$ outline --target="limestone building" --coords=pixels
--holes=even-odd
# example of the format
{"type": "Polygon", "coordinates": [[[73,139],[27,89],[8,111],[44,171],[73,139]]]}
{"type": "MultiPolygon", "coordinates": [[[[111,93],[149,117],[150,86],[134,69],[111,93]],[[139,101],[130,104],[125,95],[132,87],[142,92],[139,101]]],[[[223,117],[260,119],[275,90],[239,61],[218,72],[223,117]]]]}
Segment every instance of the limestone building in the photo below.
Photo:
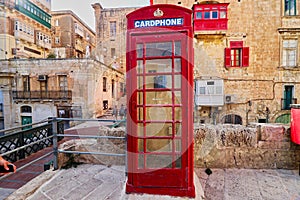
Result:
{"type": "Polygon", "coordinates": [[[51,15],[49,14],[51,9],[51,0],[0,0],[0,59],[21,58],[46,58],[51,48],[51,15]]]}
{"type": "Polygon", "coordinates": [[[97,118],[104,114],[124,94],[124,76],[123,72],[94,59],[95,45],[95,32],[88,27],[78,16],[71,11],[51,11],[51,0],[0,0],[0,122],[0,129],[37,122],[52,117],[77,118],[97,118]]]}
{"type": "Polygon", "coordinates": [[[96,118],[104,114],[109,107],[112,107],[112,102],[119,98],[123,95],[120,87],[122,82],[124,84],[123,73],[92,59],[20,59],[2,61],[0,67],[0,90],[2,101],[3,126],[7,128],[15,126],[38,122],[49,117],[80,118],[88,119],[91,118],[96,118]]]}
{"type": "Polygon", "coordinates": [[[189,0],[185,1],[171,0],[153,0],[154,4],[166,3],[180,5],[193,10],[194,18],[194,40],[195,58],[194,62],[195,94],[195,120],[201,123],[224,123],[247,124],[254,122],[272,122],[289,123],[290,117],[290,104],[297,103],[300,93],[299,82],[300,84],[299,60],[300,18],[299,20],[300,2],[295,0],[275,0],[257,1],[235,0],[213,1],[189,0]]]}
{"type": "Polygon", "coordinates": [[[96,32],[96,37],[97,45],[96,43],[97,50],[95,53],[98,59],[106,64],[118,69],[125,70],[126,64],[125,58],[126,52],[126,32],[127,26],[126,15],[131,12],[137,9],[137,8],[126,7],[122,8],[103,8],[98,2],[92,5],[94,9],[95,16],[96,32]]]}
{"type": "Polygon", "coordinates": [[[91,57],[92,52],[95,51],[95,47],[96,41],[95,36],[95,32],[73,12],[69,10],[64,11],[51,11],[52,19],[52,49],[52,53],[58,58],[87,58],[91,57]]]}

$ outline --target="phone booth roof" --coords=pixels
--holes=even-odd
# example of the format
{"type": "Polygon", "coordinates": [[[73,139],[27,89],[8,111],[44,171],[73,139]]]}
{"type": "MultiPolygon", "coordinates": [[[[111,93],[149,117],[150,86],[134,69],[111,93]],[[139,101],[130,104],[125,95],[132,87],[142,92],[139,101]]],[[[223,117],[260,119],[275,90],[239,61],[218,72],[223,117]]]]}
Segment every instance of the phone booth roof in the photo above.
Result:
{"type": "Polygon", "coordinates": [[[128,21],[127,22],[127,29],[129,30],[134,29],[138,30],[142,28],[143,29],[157,29],[162,28],[175,29],[192,28],[192,10],[180,6],[168,4],[157,4],[151,6],[143,7],[128,14],[127,17],[128,21]]]}

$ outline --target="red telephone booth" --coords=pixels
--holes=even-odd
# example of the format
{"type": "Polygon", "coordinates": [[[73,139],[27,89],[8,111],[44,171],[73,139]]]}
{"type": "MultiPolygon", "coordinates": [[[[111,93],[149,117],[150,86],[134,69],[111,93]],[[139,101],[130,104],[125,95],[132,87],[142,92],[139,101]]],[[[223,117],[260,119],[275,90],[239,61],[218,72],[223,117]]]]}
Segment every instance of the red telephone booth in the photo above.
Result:
{"type": "Polygon", "coordinates": [[[128,106],[127,125],[128,143],[128,177],[126,188],[126,193],[141,193],[195,197],[195,190],[193,180],[193,123],[192,119],[193,111],[193,51],[192,10],[173,5],[161,4],[141,8],[127,15],[128,20],[127,35],[126,73],[128,106]]]}
{"type": "Polygon", "coordinates": [[[291,141],[297,144],[300,144],[300,104],[295,104],[291,105],[291,141]]]}

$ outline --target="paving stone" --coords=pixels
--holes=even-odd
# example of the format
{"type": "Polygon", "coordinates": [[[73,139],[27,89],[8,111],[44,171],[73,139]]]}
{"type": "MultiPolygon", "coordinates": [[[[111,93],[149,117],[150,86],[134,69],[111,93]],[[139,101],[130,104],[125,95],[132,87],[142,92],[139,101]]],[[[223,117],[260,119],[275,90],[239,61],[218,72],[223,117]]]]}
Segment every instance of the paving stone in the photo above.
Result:
{"type": "Polygon", "coordinates": [[[96,175],[93,177],[96,179],[105,180],[105,182],[110,182],[114,183],[121,182],[124,180],[125,180],[125,176],[124,172],[116,170],[116,169],[111,168],[107,168],[96,175]]]}
{"type": "Polygon", "coordinates": [[[0,188],[0,199],[4,199],[15,191],[15,189],[12,189],[0,188]]]}
{"type": "Polygon", "coordinates": [[[45,194],[48,196],[52,199],[57,199],[63,196],[67,195],[72,192],[76,192],[77,191],[73,189],[79,186],[79,185],[78,181],[72,180],[73,179],[69,180],[65,179],[65,183],[63,186],[62,184],[58,185],[51,185],[53,186],[51,190],[45,191],[45,194]]]}
{"type": "Polygon", "coordinates": [[[273,175],[260,172],[257,172],[258,180],[258,182],[263,199],[269,200],[280,199],[289,199],[289,197],[288,192],[284,189],[284,185],[283,185],[280,177],[279,176],[275,176],[273,175]]]}
{"type": "Polygon", "coordinates": [[[121,185],[123,183],[116,184],[112,182],[107,182],[104,184],[102,184],[97,187],[90,193],[84,198],[81,199],[84,200],[92,200],[107,199],[108,196],[113,195],[111,194],[119,188],[118,186],[119,184],[121,185]]]}
{"type": "Polygon", "coordinates": [[[88,179],[88,182],[84,182],[86,183],[80,185],[72,190],[71,192],[64,196],[65,199],[80,200],[89,195],[92,191],[100,185],[105,183],[102,182],[104,181],[93,179],[88,179]]]}
{"type": "Polygon", "coordinates": [[[225,181],[225,170],[219,169],[212,169],[212,173],[208,178],[205,185],[204,189],[205,197],[208,200],[222,200],[226,197],[224,197],[225,181]]]}
{"type": "Polygon", "coordinates": [[[243,172],[244,171],[238,170],[232,170],[228,169],[230,170],[226,170],[225,177],[225,199],[231,200],[237,199],[242,196],[244,197],[246,196],[246,192],[244,186],[244,182],[242,178],[241,179],[243,172]]]}
{"type": "Polygon", "coordinates": [[[31,196],[32,197],[30,197],[25,200],[53,200],[50,198],[45,194],[41,192],[37,192],[36,194],[31,196]]]}

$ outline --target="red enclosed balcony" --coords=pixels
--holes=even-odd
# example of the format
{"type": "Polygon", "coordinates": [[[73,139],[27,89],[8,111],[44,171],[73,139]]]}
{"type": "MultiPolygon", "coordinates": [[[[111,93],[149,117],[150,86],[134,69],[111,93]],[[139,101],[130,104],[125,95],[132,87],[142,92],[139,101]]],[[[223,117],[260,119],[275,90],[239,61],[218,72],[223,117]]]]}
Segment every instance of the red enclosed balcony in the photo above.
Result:
{"type": "Polygon", "coordinates": [[[206,3],[204,4],[196,4],[193,6],[194,18],[194,31],[196,34],[202,31],[222,31],[227,30],[227,24],[228,20],[227,16],[227,8],[229,4],[227,3],[206,3]]]}

